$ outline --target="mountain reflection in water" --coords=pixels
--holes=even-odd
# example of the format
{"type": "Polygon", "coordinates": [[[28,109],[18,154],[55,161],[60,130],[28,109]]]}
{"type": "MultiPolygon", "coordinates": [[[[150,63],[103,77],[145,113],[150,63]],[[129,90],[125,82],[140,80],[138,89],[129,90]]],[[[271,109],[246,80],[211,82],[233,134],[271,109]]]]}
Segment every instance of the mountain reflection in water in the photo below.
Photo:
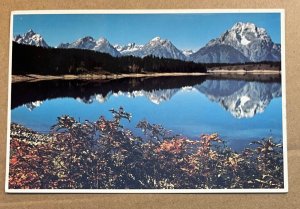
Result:
{"type": "Polygon", "coordinates": [[[105,102],[113,95],[122,95],[135,98],[140,96],[148,98],[151,102],[158,105],[162,102],[170,100],[179,90],[190,90],[195,89],[202,93],[212,101],[220,104],[224,109],[228,111],[236,118],[250,118],[258,113],[262,113],[266,108],[272,99],[277,97],[281,97],[281,84],[278,80],[272,81],[239,80],[227,79],[223,80],[201,76],[202,77],[166,77],[144,78],[130,78],[108,81],[61,80],[14,83],[12,89],[12,109],[23,104],[30,110],[40,106],[44,100],[65,97],[72,97],[81,102],[89,104],[97,101],[101,103],[105,102]]]}
{"type": "Polygon", "coordinates": [[[136,131],[136,124],[141,120],[145,119],[151,123],[159,124],[176,134],[180,134],[197,139],[201,133],[219,133],[221,137],[229,141],[252,140],[270,136],[280,140],[282,136],[281,85],[280,77],[272,77],[264,76],[256,77],[250,76],[230,77],[187,76],[183,77],[169,77],[127,78],[115,80],[58,80],[12,83],[11,121],[16,122],[38,131],[48,131],[51,126],[56,123],[57,116],[69,115],[78,120],[86,120],[95,121],[101,114],[110,119],[111,115],[109,109],[122,107],[133,116],[130,123],[124,122],[124,126],[136,131]]]}

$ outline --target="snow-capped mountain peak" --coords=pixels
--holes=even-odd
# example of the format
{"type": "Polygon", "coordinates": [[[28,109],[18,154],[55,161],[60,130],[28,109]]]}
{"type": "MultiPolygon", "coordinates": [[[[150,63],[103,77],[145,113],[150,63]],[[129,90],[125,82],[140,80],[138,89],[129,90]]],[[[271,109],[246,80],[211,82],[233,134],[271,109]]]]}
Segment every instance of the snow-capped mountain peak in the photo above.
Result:
{"type": "Polygon", "coordinates": [[[98,44],[102,44],[105,43],[105,44],[109,43],[107,39],[104,37],[100,37],[97,41],[98,44]]]}
{"type": "Polygon", "coordinates": [[[280,50],[273,50],[275,43],[273,43],[271,38],[268,34],[264,28],[257,27],[254,23],[248,23],[237,22],[231,29],[226,31],[221,37],[216,39],[210,43],[210,45],[215,44],[221,44],[230,46],[234,48],[240,52],[251,61],[257,62],[258,61],[280,61],[280,50]]]}
{"type": "Polygon", "coordinates": [[[31,29],[29,29],[24,35],[24,37],[28,38],[34,36],[36,33],[31,29]]]}
{"type": "Polygon", "coordinates": [[[149,44],[153,46],[160,45],[167,46],[174,45],[167,39],[162,39],[162,38],[158,36],[156,37],[155,37],[149,41],[149,44]]]}
{"type": "Polygon", "coordinates": [[[184,54],[173,45],[170,41],[166,39],[162,39],[161,37],[154,37],[154,38],[150,40],[147,44],[145,44],[141,50],[142,50],[142,55],[144,56],[153,55],[153,56],[166,58],[177,59],[185,60],[186,58],[184,54]]]}
{"type": "Polygon", "coordinates": [[[158,37],[153,37],[155,38],[151,39],[149,43],[154,45],[157,44],[163,43],[165,40],[161,39],[161,37],[157,36],[158,37]]]}
{"type": "Polygon", "coordinates": [[[95,45],[95,41],[93,37],[89,36],[84,36],[86,37],[81,38],[70,44],[67,48],[73,48],[88,49],[92,49],[95,45]]]}
{"type": "Polygon", "coordinates": [[[44,39],[40,34],[36,33],[31,29],[22,35],[17,35],[13,38],[13,42],[14,41],[20,44],[23,44],[36,46],[48,48],[49,47],[47,43],[46,43],[44,39]]]}
{"type": "Polygon", "coordinates": [[[231,29],[238,29],[238,30],[242,29],[242,30],[246,28],[249,29],[251,29],[253,31],[255,30],[256,26],[254,23],[246,22],[247,23],[240,22],[236,22],[238,23],[235,23],[231,29]]]}
{"type": "Polygon", "coordinates": [[[154,42],[161,41],[161,37],[157,36],[158,37],[154,37],[152,40],[151,38],[151,42],[154,42]]]}
{"type": "Polygon", "coordinates": [[[235,34],[237,39],[242,45],[246,45],[256,38],[264,39],[268,39],[268,41],[271,41],[271,39],[268,35],[265,29],[257,27],[254,23],[250,23],[248,22],[246,23],[238,22],[231,28],[230,32],[234,32],[232,33],[235,34]]]}
{"type": "Polygon", "coordinates": [[[247,22],[246,23],[240,22],[236,22],[230,29],[226,31],[218,38],[213,39],[207,43],[205,47],[201,48],[201,49],[191,56],[191,60],[198,62],[225,62],[229,63],[236,62],[242,62],[240,63],[251,61],[255,62],[264,61],[280,61],[281,59],[280,45],[273,43],[272,39],[268,34],[266,30],[257,26],[253,23],[247,22]]]}
{"type": "Polygon", "coordinates": [[[115,57],[117,57],[121,56],[120,52],[115,49],[106,38],[102,37],[97,40],[93,49],[95,51],[101,52],[103,53],[107,53],[115,57]]]}
{"type": "Polygon", "coordinates": [[[121,55],[109,42],[106,38],[102,37],[97,40],[90,36],[86,36],[82,38],[81,38],[70,44],[68,43],[62,43],[57,47],[60,48],[68,48],[85,49],[92,50],[104,53],[107,53],[113,56],[121,56],[121,55]]]}

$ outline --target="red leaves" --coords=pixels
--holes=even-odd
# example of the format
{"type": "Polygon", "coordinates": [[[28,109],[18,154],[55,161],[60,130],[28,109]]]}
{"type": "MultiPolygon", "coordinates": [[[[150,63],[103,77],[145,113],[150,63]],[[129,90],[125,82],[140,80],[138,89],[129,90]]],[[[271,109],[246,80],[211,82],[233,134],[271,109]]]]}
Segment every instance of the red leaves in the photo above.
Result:
{"type": "Polygon", "coordinates": [[[14,165],[17,164],[18,160],[17,157],[12,157],[10,160],[10,165],[14,165]]]}

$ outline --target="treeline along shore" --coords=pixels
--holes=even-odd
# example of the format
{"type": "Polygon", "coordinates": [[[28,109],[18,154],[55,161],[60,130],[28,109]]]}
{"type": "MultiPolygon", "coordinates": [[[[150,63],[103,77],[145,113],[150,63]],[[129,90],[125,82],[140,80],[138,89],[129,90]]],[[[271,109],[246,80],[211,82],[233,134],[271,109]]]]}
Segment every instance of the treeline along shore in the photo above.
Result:
{"type": "MultiPolygon", "coordinates": [[[[12,65],[12,75],[33,75],[52,76],[75,75],[74,79],[79,75],[92,75],[108,77],[108,78],[119,75],[124,75],[133,74],[142,76],[145,75],[166,75],[170,76],[170,73],[176,75],[189,74],[194,75],[213,73],[235,72],[239,73],[248,72],[259,73],[263,72],[280,73],[281,67],[281,62],[240,63],[236,64],[220,63],[196,63],[189,61],[161,58],[151,56],[147,56],[143,58],[130,56],[114,57],[108,54],[89,50],[75,49],[51,48],[45,48],[20,44],[13,42],[12,65]]],[[[65,77],[69,78],[73,77],[65,77]]]]}

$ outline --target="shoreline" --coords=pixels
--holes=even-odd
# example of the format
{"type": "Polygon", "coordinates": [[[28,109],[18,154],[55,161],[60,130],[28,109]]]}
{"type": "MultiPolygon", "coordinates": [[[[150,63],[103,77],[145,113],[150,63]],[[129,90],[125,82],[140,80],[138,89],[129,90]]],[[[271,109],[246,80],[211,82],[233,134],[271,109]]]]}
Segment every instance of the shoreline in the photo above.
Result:
{"type": "Polygon", "coordinates": [[[196,72],[190,73],[179,72],[169,73],[153,73],[119,74],[95,74],[65,75],[61,75],[57,76],[49,75],[29,74],[21,75],[11,75],[11,83],[22,82],[33,82],[47,80],[112,80],[124,78],[133,78],[152,77],[185,76],[193,76],[224,75],[224,74],[231,75],[280,75],[282,71],[274,70],[253,70],[249,71],[243,70],[225,70],[223,69],[217,70],[209,70],[205,73],[200,73],[196,72]]]}

